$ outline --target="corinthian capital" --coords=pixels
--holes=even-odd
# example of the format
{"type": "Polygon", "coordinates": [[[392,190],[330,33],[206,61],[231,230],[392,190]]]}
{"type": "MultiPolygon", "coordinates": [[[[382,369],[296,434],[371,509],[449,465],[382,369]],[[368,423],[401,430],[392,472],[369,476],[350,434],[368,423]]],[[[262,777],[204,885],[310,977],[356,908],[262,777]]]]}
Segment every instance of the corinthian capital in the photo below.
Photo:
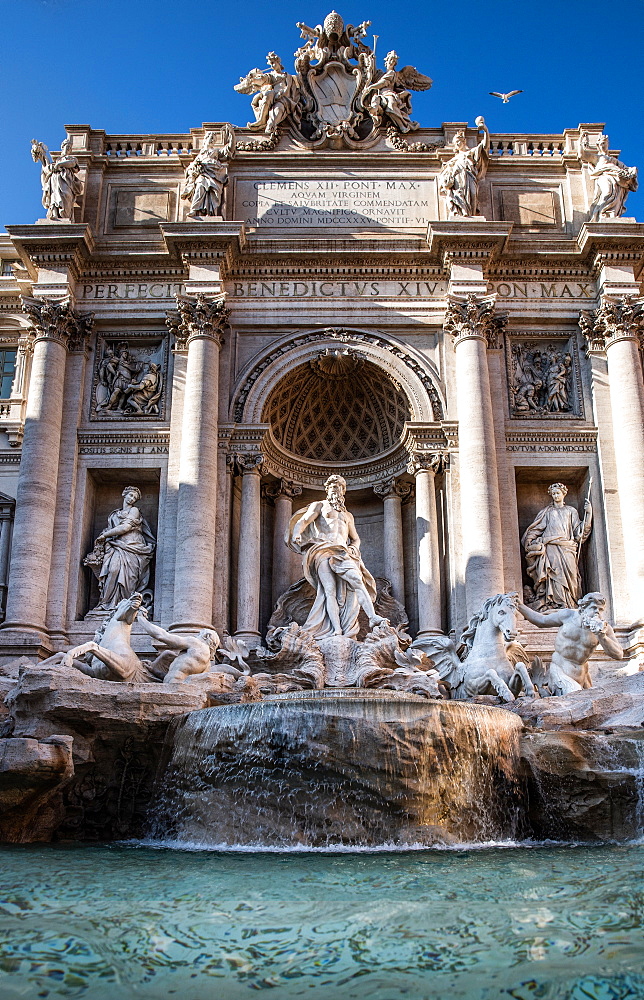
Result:
{"type": "Polygon", "coordinates": [[[425,471],[431,472],[438,475],[444,471],[448,463],[448,454],[441,452],[414,452],[410,454],[407,469],[408,474],[416,476],[419,473],[425,471]]]}
{"type": "Polygon", "coordinates": [[[224,297],[211,299],[200,293],[197,297],[177,296],[178,320],[174,318],[173,314],[168,314],[167,322],[175,336],[177,350],[185,349],[192,339],[201,338],[214,339],[220,346],[222,341],[222,331],[231,311],[226,306],[224,297]]]}
{"type": "Polygon", "coordinates": [[[579,324],[586,341],[586,353],[603,353],[610,344],[625,339],[642,342],[644,331],[644,300],[632,297],[613,299],[604,296],[598,308],[594,310],[584,310],[580,312],[579,324]]]}
{"type": "Polygon", "coordinates": [[[444,328],[447,333],[453,336],[455,347],[464,340],[474,338],[484,340],[489,348],[498,348],[500,337],[507,322],[507,314],[494,314],[496,295],[492,295],[480,298],[471,293],[464,299],[450,297],[444,323],[444,328]]]}
{"type": "Polygon", "coordinates": [[[259,452],[242,452],[235,455],[235,461],[237,468],[242,475],[254,474],[260,476],[264,474],[264,465],[265,457],[263,453],[259,452]]]}
{"type": "Polygon", "coordinates": [[[30,318],[34,334],[34,343],[40,340],[53,340],[73,351],[83,350],[87,337],[91,331],[94,321],[94,313],[77,314],[72,307],[69,299],[51,300],[23,296],[22,301],[22,310],[30,318]]]}
{"type": "Polygon", "coordinates": [[[303,490],[302,486],[291,481],[283,479],[266,485],[265,490],[266,496],[273,501],[282,496],[286,497],[291,500],[302,494],[303,490]]]}
{"type": "Polygon", "coordinates": [[[394,478],[390,478],[373,486],[373,490],[375,494],[384,500],[390,497],[397,497],[403,500],[407,498],[411,492],[412,487],[410,483],[400,481],[394,478]]]}

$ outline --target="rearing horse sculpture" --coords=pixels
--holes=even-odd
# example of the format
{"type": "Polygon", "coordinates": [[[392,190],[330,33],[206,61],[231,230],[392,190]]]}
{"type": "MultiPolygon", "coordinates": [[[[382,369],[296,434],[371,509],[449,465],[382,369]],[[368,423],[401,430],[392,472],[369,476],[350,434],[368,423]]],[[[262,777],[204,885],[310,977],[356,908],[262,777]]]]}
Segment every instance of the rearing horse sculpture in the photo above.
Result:
{"type": "Polygon", "coordinates": [[[539,695],[532,681],[525,662],[525,652],[517,641],[516,621],[518,593],[496,594],[486,600],[480,611],[472,617],[461,638],[465,646],[463,658],[459,657],[454,640],[445,636],[432,636],[415,642],[413,646],[423,649],[433,661],[442,681],[451,689],[452,698],[462,700],[485,694],[496,694],[504,701],[511,702],[522,690],[532,698],[539,695]]]}

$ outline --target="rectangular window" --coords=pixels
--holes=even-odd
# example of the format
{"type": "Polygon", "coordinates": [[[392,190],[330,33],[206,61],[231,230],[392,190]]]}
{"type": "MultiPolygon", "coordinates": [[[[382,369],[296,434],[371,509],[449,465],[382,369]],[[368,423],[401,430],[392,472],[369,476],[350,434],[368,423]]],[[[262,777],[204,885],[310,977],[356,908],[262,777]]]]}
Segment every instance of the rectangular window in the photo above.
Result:
{"type": "Polygon", "coordinates": [[[0,350],[0,376],[1,380],[0,399],[9,399],[15,374],[16,354],[16,349],[10,350],[0,350]]]}
{"type": "Polygon", "coordinates": [[[17,261],[5,259],[1,261],[1,270],[0,272],[2,276],[9,277],[13,276],[12,264],[17,263],[17,261]]]}

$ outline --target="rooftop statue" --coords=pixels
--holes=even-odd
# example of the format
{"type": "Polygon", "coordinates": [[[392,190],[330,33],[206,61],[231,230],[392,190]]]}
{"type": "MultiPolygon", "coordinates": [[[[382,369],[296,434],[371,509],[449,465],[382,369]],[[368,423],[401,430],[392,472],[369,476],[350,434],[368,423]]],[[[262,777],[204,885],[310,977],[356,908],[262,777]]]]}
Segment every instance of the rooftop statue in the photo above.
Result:
{"type": "Polygon", "coordinates": [[[413,66],[406,66],[397,71],[398,54],[392,50],[385,56],[385,73],[375,70],[373,82],[368,85],[364,92],[362,102],[372,118],[375,127],[379,127],[387,117],[403,133],[419,129],[419,124],[411,120],[411,95],[408,89],[420,91],[430,89],[433,80],[421,74],[413,66]]]}
{"type": "Polygon", "coordinates": [[[48,220],[73,222],[74,207],[83,190],[83,184],[78,175],[80,167],[77,157],[71,155],[72,139],[68,136],[61,145],[61,155],[53,162],[46,145],[34,139],[31,144],[31,150],[33,161],[41,163],[42,202],[48,220]]]}
{"type": "Polygon", "coordinates": [[[297,122],[301,116],[300,97],[300,83],[298,78],[286,72],[277,53],[269,52],[267,56],[268,68],[264,70],[254,68],[233,87],[236,92],[247,95],[254,94],[251,105],[256,121],[247,123],[247,128],[264,131],[268,135],[272,135],[287,116],[292,115],[297,122]]]}
{"type": "Polygon", "coordinates": [[[217,217],[221,215],[225,185],[228,181],[228,164],[235,151],[235,135],[230,125],[225,125],[223,130],[224,134],[224,142],[222,146],[217,145],[214,131],[206,131],[200,151],[186,170],[184,182],[181,191],[181,199],[190,201],[189,219],[200,219],[206,217],[217,217]]]}
{"type": "Polygon", "coordinates": [[[607,654],[615,660],[622,660],[624,652],[611,627],[603,617],[606,600],[600,593],[589,593],[579,600],[577,608],[567,608],[543,614],[519,603],[519,611],[529,621],[540,628],[551,628],[559,626],[555,639],[555,648],[546,678],[547,685],[552,695],[565,695],[592,686],[588,666],[588,658],[600,644],[607,654]]]}
{"type": "Polygon", "coordinates": [[[483,118],[479,116],[475,122],[478,129],[483,129],[483,137],[477,145],[471,148],[468,147],[465,132],[461,130],[457,132],[453,140],[454,156],[444,164],[438,178],[439,190],[445,201],[449,218],[475,217],[478,212],[478,198],[479,186],[486,174],[489,160],[490,135],[483,118]]]}
{"type": "Polygon", "coordinates": [[[299,510],[291,519],[285,540],[290,547],[303,556],[303,574],[316,591],[315,601],[303,628],[318,641],[331,636],[344,636],[355,638],[359,631],[358,619],[360,608],[364,609],[371,627],[387,621],[376,613],[373,605],[376,595],[376,583],[360,558],[360,539],[357,533],[353,516],[345,507],[346,482],[342,476],[332,475],[325,482],[326,500],[313,502],[308,508],[299,510]]]}
{"type": "Polygon", "coordinates": [[[552,501],[546,508],[542,509],[526,530],[521,540],[524,547],[528,574],[534,582],[535,600],[532,605],[539,610],[569,607],[575,608],[581,594],[581,582],[578,565],[581,546],[589,536],[592,525],[592,507],[589,499],[585,500],[583,521],[575,508],[565,503],[567,488],[563,483],[554,483],[548,489],[552,501]]]}
{"type": "Polygon", "coordinates": [[[301,22],[297,24],[304,42],[295,53],[295,75],[287,72],[277,54],[269,52],[267,69],[252,69],[234,88],[238,93],[253,94],[252,107],[256,119],[246,127],[273,135],[282,123],[291,123],[303,140],[322,145],[330,140],[341,141],[349,145],[362,142],[387,121],[400,132],[409,132],[420,127],[411,118],[411,90],[427,90],[433,82],[410,65],[397,70],[398,56],[393,50],[386,55],[384,71],[377,68],[375,51],[363,41],[371,22],[366,21],[356,26],[346,24],[337,12],[332,11],[322,23],[312,28],[301,22]]]}
{"type": "Polygon", "coordinates": [[[579,151],[581,160],[591,165],[590,174],[594,181],[594,199],[589,211],[588,221],[593,222],[618,218],[624,214],[626,198],[629,192],[637,190],[638,185],[637,176],[638,172],[636,167],[626,167],[616,156],[609,154],[609,141],[607,136],[601,135],[595,148],[590,145],[588,133],[582,131],[579,143],[579,151]]]}

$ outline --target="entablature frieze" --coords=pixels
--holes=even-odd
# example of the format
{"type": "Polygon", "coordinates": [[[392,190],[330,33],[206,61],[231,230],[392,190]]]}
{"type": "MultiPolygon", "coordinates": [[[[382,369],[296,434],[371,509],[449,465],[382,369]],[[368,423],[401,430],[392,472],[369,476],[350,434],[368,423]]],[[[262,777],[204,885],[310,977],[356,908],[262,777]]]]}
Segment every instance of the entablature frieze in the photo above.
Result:
{"type": "Polygon", "coordinates": [[[597,450],[597,439],[598,429],[594,427],[586,427],[566,428],[559,425],[554,429],[534,428],[506,428],[506,451],[513,453],[538,454],[593,453],[597,450]]]}
{"type": "Polygon", "coordinates": [[[134,455],[168,455],[170,434],[168,429],[147,429],[145,430],[121,431],[115,430],[107,432],[77,431],[78,449],[80,455],[111,455],[115,454],[134,455]]]}

